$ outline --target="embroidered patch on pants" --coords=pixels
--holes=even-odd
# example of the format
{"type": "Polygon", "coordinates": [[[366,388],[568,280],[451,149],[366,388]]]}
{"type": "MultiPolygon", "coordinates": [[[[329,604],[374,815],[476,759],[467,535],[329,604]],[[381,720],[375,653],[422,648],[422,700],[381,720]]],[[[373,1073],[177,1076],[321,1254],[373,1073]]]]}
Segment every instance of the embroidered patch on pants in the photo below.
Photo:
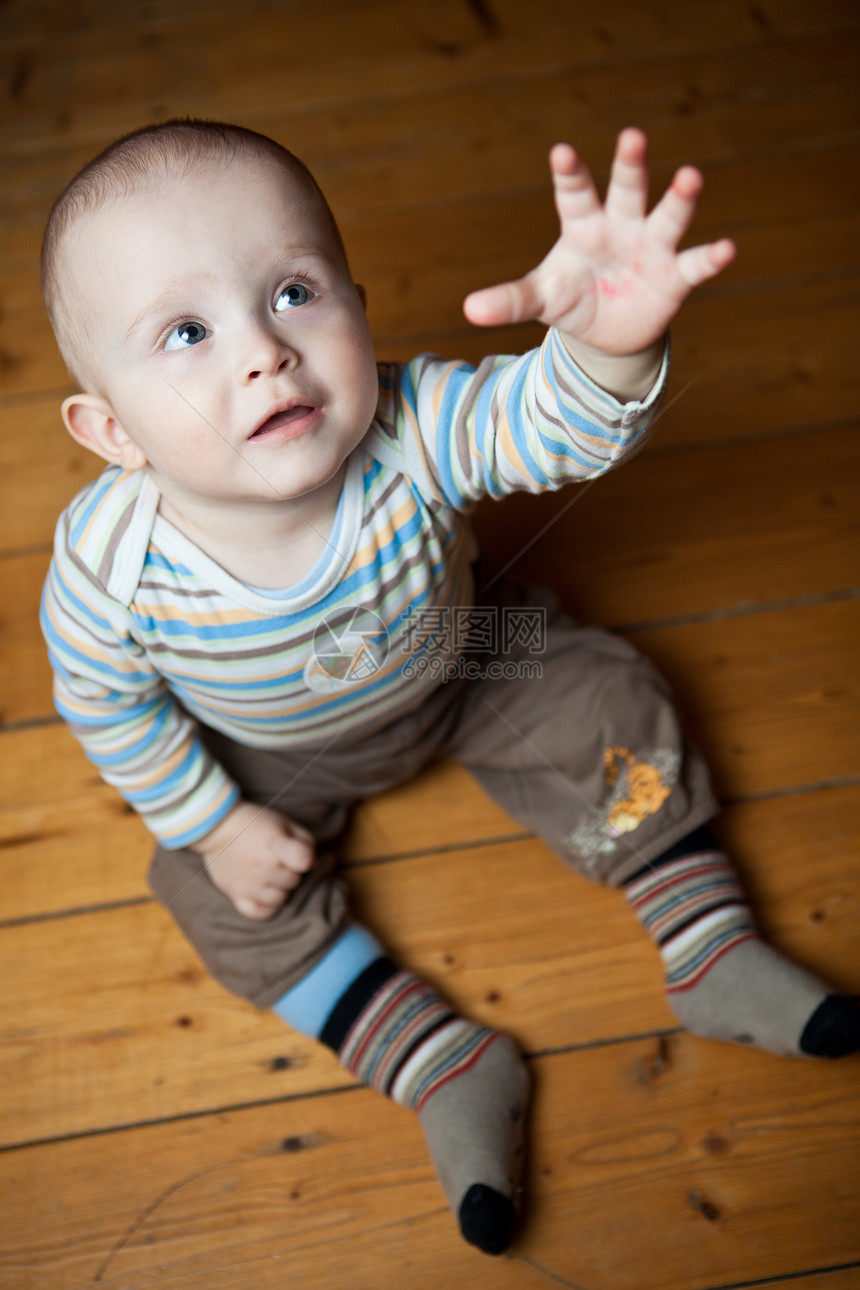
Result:
{"type": "Polygon", "coordinates": [[[662,748],[637,758],[624,746],[613,746],[604,750],[605,782],[610,794],[601,807],[595,807],[564,841],[587,859],[613,854],[617,849],[616,839],[620,836],[635,831],[645,818],[660,810],[678,779],[681,758],[679,752],[670,748],[662,748]]]}

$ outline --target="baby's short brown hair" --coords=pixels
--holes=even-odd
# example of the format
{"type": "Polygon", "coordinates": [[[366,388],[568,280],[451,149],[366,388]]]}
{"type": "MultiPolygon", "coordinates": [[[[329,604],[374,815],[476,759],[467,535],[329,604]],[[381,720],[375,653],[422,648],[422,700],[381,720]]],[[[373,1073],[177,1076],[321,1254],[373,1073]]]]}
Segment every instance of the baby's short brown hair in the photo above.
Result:
{"type": "Polygon", "coordinates": [[[164,177],[187,174],[198,167],[244,158],[261,159],[279,165],[304,192],[331,233],[336,251],[346,259],[342,239],[331,211],[313,175],[299,158],[269,137],[241,126],[188,117],[145,126],[116,140],[79,171],[53,203],[46,227],[41,250],[41,283],[47,309],[57,342],[72,379],[85,388],[87,381],[87,353],[89,337],[86,320],[77,309],[64,275],[62,248],[68,233],[78,219],[119,195],[127,195],[164,177]]]}

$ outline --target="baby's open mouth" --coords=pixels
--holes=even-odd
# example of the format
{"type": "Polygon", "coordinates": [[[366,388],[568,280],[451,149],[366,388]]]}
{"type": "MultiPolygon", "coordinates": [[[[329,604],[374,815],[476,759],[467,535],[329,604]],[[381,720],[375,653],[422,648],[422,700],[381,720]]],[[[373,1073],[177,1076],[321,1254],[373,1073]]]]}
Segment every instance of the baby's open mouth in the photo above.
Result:
{"type": "Polygon", "coordinates": [[[254,433],[250,438],[254,439],[259,438],[272,431],[299,420],[314,412],[315,408],[310,405],[296,405],[284,411],[278,412],[269,417],[254,433]]]}

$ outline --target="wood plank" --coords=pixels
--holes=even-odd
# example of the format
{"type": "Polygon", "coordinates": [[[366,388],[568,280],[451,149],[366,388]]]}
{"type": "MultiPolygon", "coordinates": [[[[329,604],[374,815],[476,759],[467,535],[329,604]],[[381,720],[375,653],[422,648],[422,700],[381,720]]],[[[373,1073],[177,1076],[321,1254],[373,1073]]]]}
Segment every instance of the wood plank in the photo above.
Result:
{"type": "MultiPolygon", "coordinates": [[[[860,1256],[856,1233],[858,1087],[847,1064],[794,1063],[679,1036],[658,1051],[652,1039],[534,1060],[537,1094],[531,1122],[531,1148],[524,1231],[508,1256],[492,1264],[492,1285],[529,1290],[553,1281],[596,1290],[683,1290],[746,1281],[847,1263],[860,1256]]],[[[484,1285],[490,1265],[462,1242],[432,1176],[417,1121],[365,1089],[334,1097],[314,1098],[7,1153],[0,1160],[7,1200],[0,1215],[6,1284],[21,1290],[153,1285],[275,1288],[289,1282],[319,1290],[484,1285]]]]}
{"type": "Polygon", "coordinates": [[[524,1248],[547,1251],[541,1265],[592,1290],[662,1290],[666,1287],[714,1286],[768,1275],[847,1262],[857,1257],[857,1163],[853,1101],[857,1088],[848,1071],[827,1071],[821,1082],[809,1071],[765,1057],[747,1065],[726,1049],[711,1051],[683,1039],[669,1042],[669,1075],[661,1090],[651,1086],[641,1100],[624,1096],[636,1077],[624,1051],[584,1065],[572,1058],[561,1058],[559,1075],[547,1067],[544,1121],[559,1138],[557,1149],[535,1164],[551,1170],[548,1193],[524,1248]],[[827,1236],[805,1226],[804,1209],[821,1204],[821,1221],[834,1223],[827,1236]],[[812,1176],[819,1176],[826,1195],[817,1203],[812,1193],[812,1176]],[[584,1093],[589,1077],[602,1082],[594,1101],[584,1093]],[[679,1166],[678,1155],[686,1155],[691,1167],[679,1166]],[[725,1145],[729,1159],[718,1155],[725,1145]]]}
{"type": "MultiPolygon", "coordinates": [[[[85,29],[48,41],[33,34],[7,49],[0,68],[13,90],[6,114],[8,134],[31,142],[47,134],[100,131],[108,118],[118,134],[151,117],[190,113],[203,116],[238,115],[261,104],[325,103],[334,97],[343,104],[384,91],[390,99],[431,87],[452,88],[504,77],[531,78],[565,65],[577,71],[594,63],[623,63],[671,53],[693,55],[702,48],[728,49],[741,70],[750,56],[782,48],[767,19],[758,21],[739,1],[712,5],[709,23],[678,4],[667,22],[663,6],[620,2],[605,10],[593,27],[556,0],[539,0],[526,8],[516,0],[497,0],[491,11],[442,0],[430,12],[415,0],[401,8],[394,23],[386,0],[363,5],[360,14],[342,0],[325,4],[281,6],[247,14],[241,23],[225,23],[223,12],[183,14],[161,30],[85,29]],[[326,48],[326,74],[321,75],[316,52],[326,48]],[[290,50],[290,75],[284,75],[283,49],[290,50]]],[[[837,37],[834,54],[850,39],[851,23],[804,19],[790,24],[806,46],[837,37]]]]}
{"type": "Polygon", "coordinates": [[[5,768],[0,793],[0,853],[14,874],[14,881],[6,884],[0,900],[0,920],[6,921],[150,897],[145,878],[153,848],[153,839],[132,808],[103,781],[63,723],[58,723],[0,734],[0,753],[5,768]]]}
{"type": "Polygon", "coordinates": [[[51,672],[38,624],[41,589],[48,570],[50,551],[40,551],[0,561],[0,585],[9,597],[0,618],[0,666],[3,670],[3,678],[0,682],[0,724],[53,715],[51,672]]]}
{"type": "MultiPolygon", "coordinates": [[[[567,8],[550,3],[528,9],[545,23],[556,23],[550,34],[577,38],[575,49],[603,58],[662,47],[676,40],[688,48],[804,34],[830,30],[850,30],[857,25],[852,12],[839,0],[823,0],[812,10],[801,0],[768,0],[754,13],[737,0],[716,0],[705,15],[693,16],[680,4],[670,25],[666,20],[666,6],[617,3],[600,15],[605,25],[592,31],[580,21],[572,26],[567,8]],[[557,26],[567,20],[565,31],[557,26]]],[[[179,10],[167,0],[150,0],[148,4],[119,7],[107,0],[77,0],[76,4],[57,13],[51,0],[8,0],[4,7],[4,32],[10,48],[46,41],[68,42],[104,31],[126,30],[141,35],[153,31],[169,32],[173,26],[201,13],[232,23],[237,8],[218,0],[190,0],[179,10]]],[[[322,10],[319,34],[332,36],[325,27],[336,22],[340,8],[330,0],[309,7],[305,0],[280,0],[277,11],[286,11],[292,21],[313,22],[313,10],[322,10]]],[[[522,23],[516,0],[500,0],[482,20],[507,25],[508,16],[522,23]]],[[[272,19],[272,7],[266,0],[244,0],[241,9],[244,22],[272,19]]],[[[414,2],[399,7],[407,15],[419,7],[414,2]]]]}
{"type": "Polygon", "coordinates": [[[856,663],[860,610],[860,599],[753,615],[749,617],[628,633],[631,641],[651,658],[669,680],[710,765],[721,797],[768,793],[855,774],[858,682],[856,663]]]}
{"type": "MultiPolygon", "coordinates": [[[[150,833],[117,793],[104,783],[64,725],[58,723],[0,734],[4,774],[0,789],[0,850],[14,873],[14,881],[5,884],[0,901],[0,919],[6,922],[150,897],[145,878],[153,845],[150,833]]],[[[414,781],[367,803],[359,810],[344,855],[351,862],[528,834],[482,792],[467,771],[450,762],[439,764],[414,781]],[[420,836],[416,839],[416,819],[421,819],[420,836]]]]}
{"type": "MultiPolygon", "coordinates": [[[[802,1276],[799,1278],[792,1274],[785,1280],[780,1279],[770,1283],[778,1287],[792,1285],[798,1290],[857,1290],[860,1285],[860,1266],[842,1268],[832,1272],[824,1272],[819,1275],[802,1276]]],[[[739,1290],[745,1290],[742,1285],[739,1290]]]]}
{"type": "MultiPolygon", "coordinates": [[[[152,903],[3,928],[0,934],[3,979],[15,983],[7,1002],[2,1052],[8,1090],[0,1115],[0,1143],[25,1142],[344,1086],[347,1078],[327,1051],[227,993],[208,977],[164,910],[152,903]]],[[[592,885],[572,874],[541,842],[530,838],[351,868],[350,881],[356,913],[401,961],[430,980],[464,1013],[513,1033],[529,1053],[676,1028],[678,1023],[662,996],[660,960],[619,893],[592,885]]],[[[725,828],[736,846],[769,938],[784,951],[843,990],[860,992],[860,967],[852,950],[860,936],[860,897],[856,882],[858,793],[855,787],[743,805],[728,812],[725,828]]]]}
{"type": "MultiPolygon", "coordinates": [[[[785,198],[791,206],[831,209],[839,190],[858,181],[851,165],[829,165],[819,183],[817,151],[856,143],[860,114],[854,102],[851,39],[842,39],[836,60],[831,42],[774,44],[750,50],[742,67],[723,53],[683,54],[630,63],[622,82],[611,63],[574,71],[568,65],[539,74],[539,84],[507,75],[482,85],[479,97],[470,85],[455,89],[431,86],[392,100],[382,92],[361,103],[330,102],[259,107],[232,117],[283,142],[308,161],[342,222],[350,245],[355,217],[383,218],[404,206],[411,216],[420,205],[492,196],[505,203],[520,191],[548,192],[547,151],[559,134],[570,136],[604,181],[617,129],[633,120],[649,132],[654,191],[665,185],[674,166],[689,159],[704,167],[710,183],[704,209],[723,224],[727,216],[736,225],[760,196],[763,215],[781,205],[757,168],[795,159],[785,198]],[[711,190],[724,166],[747,171],[727,189],[727,215],[711,190]],[[756,111],[751,114],[746,96],[738,93],[738,80],[755,89],[756,111]]],[[[49,204],[76,171],[121,131],[112,114],[97,135],[50,137],[36,144],[5,145],[7,197],[1,224],[7,261],[36,255],[49,204]]],[[[130,130],[156,115],[127,121],[130,130]]]]}
{"type": "Polygon", "coordinates": [[[860,450],[856,427],[791,436],[674,455],[662,451],[662,424],[657,425],[652,449],[596,483],[537,496],[517,494],[505,499],[503,507],[490,499],[480,504],[475,518],[479,541],[499,569],[510,567],[510,576],[551,585],[578,617],[614,628],[674,617],[778,602],[787,598],[819,595],[860,584],[860,450]]]}
{"type": "MultiPolygon", "coordinates": [[[[461,302],[472,288],[518,278],[541,260],[558,235],[558,224],[545,190],[440,205],[405,217],[401,210],[345,227],[354,278],[367,286],[371,327],[380,341],[399,340],[415,333],[463,330],[461,302]],[[415,255],[417,246],[431,248],[421,259],[415,255]]],[[[730,213],[721,222],[709,211],[708,225],[695,231],[704,241],[737,232],[740,256],[717,287],[702,290],[705,297],[753,288],[763,294],[781,289],[783,277],[797,290],[796,273],[822,276],[842,271],[849,275],[858,267],[856,212],[852,209],[787,225],[785,214],[755,224],[735,222],[730,213]]],[[[494,352],[485,342],[481,353],[494,352]]],[[[682,311],[678,321],[682,327],[686,316],[682,311]]]]}
{"type": "MultiPolygon", "coordinates": [[[[428,330],[457,325],[462,297],[476,286],[520,275],[541,259],[557,236],[557,221],[547,180],[546,151],[564,118],[559,112],[547,115],[542,137],[527,154],[525,146],[499,158],[499,176],[487,172],[481,156],[459,155],[455,140],[439,160],[439,176],[428,167],[426,204],[419,205],[415,189],[421,190],[417,174],[410,203],[393,201],[378,210],[365,207],[360,170],[344,175],[340,221],[356,277],[367,284],[372,311],[379,332],[396,334],[420,327],[428,330]],[[442,171],[471,174],[481,186],[477,194],[451,192],[442,171]],[[407,282],[412,319],[401,320],[396,304],[407,282]],[[510,168],[516,168],[519,183],[510,183],[510,168]],[[533,164],[526,168],[520,159],[526,154],[533,164]]],[[[856,245],[852,242],[860,185],[856,173],[857,141],[788,154],[755,154],[714,163],[696,150],[692,158],[705,170],[706,190],[689,241],[710,241],[731,233],[738,241],[739,257],[719,281],[736,285],[789,275],[822,273],[857,265],[856,245]]],[[[597,167],[609,162],[613,141],[610,133],[591,148],[573,127],[570,132],[585,155],[597,167]]],[[[651,141],[659,160],[652,167],[652,191],[656,200],[670,180],[677,158],[663,159],[651,141]]],[[[703,146],[692,132],[686,139],[687,154],[703,146]]]]}
{"type": "Polygon", "coordinates": [[[99,459],[75,442],[64,428],[60,414],[61,393],[56,391],[23,405],[0,408],[0,514],[3,518],[0,533],[0,552],[52,542],[57,518],[76,493],[100,472],[99,459]]]}

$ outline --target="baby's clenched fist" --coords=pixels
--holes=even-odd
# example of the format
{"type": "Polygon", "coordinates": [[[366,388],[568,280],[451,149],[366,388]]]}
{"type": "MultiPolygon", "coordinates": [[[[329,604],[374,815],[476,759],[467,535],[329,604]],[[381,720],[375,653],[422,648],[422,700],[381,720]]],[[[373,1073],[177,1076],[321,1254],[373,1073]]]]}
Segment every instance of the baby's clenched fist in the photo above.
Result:
{"type": "Polygon", "coordinates": [[[207,874],[216,886],[228,896],[240,913],[251,919],[264,920],[273,917],[315,862],[313,835],[279,812],[241,801],[218,826],[193,846],[203,858],[207,874]]]}

